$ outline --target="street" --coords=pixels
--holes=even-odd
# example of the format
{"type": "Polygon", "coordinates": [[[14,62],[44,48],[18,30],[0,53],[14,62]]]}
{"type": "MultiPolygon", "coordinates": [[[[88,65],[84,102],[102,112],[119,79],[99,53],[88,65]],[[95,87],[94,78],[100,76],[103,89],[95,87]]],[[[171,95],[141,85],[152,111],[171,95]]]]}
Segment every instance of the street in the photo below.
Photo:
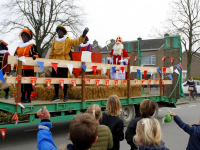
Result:
{"type": "MultiPolygon", "coordinates": [[[[20,150],[36,150],[37,148],[37,134],[38,130],[37,125],[33,125],[27,127],[9,128],[6,133],[5,140],[3,140],[1,136],[0,139],[0,149],[5,150],[13,150],[11,149],[20,150]]],[[[179,128],[174,121],[173,122],[162,125],[161,126],[163,134],[163,140],[165,143],[166,147],[172,150],[181,150],[186,149],[187,143],[188,143],[189,135],[179,128]]],[[[177,105],[177,108],[169,108],[170,110],[180,116],[183,121],[189,124],[193,124],[198,123],[200,112],[199,113],[200,103],[198,102],[194,102],[187,104],[177,105]]],[[[63,143],[70,143],[69,139],[68,138],[68,132],[70,121],[64,121],[66,122],[53,123],[53,127],[51,130],[55,144],[58,146],[62,144],[63,143]]],[[[162,118],[164,117],[167,112],[167,108],[163,108],[159,108],[159,114],[157,119],[162,123],[162,118]]],[[[130,147],[126,142],[125,140],[121,142],[121,149],[124,150],[130,150],[130,147]]],[[[126,127],[125,126],[124,131],[126,131],[126,127]]]]}

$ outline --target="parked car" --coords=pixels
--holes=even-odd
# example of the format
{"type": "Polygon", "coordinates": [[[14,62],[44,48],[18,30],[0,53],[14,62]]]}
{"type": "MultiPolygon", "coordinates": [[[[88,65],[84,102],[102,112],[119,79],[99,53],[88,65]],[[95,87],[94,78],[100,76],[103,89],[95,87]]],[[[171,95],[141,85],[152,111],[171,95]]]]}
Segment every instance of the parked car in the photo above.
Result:
{"type": "MultiPolygon", "coordinates": [[[[186,85],[188,86],[183,86],[184,85],[185,85],[187,81],[183,83],[182,84],[182,85],[183,90],[184,94],[189,95],[188,88],[190,86],[186,85]]],[[[194,80],[194,81],[196,84],[197,94],[200,94],[200,81],[198,80],[194,80]]]]}

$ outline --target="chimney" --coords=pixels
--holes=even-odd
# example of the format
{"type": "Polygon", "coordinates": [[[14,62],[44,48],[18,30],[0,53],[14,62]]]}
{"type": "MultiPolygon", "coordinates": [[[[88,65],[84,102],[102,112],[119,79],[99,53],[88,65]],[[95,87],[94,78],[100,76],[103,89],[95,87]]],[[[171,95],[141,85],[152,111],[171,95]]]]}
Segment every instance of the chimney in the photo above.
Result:
{"type": "Polygon", "coordinates": [[[93,43],[93,45],[98,45],[98,41],[94,40],[93,43]]]}
{"type": "Polygon", "coordinates": [[[143,38],[139,37],[136,39],[141,41],[142,39],[143,38]]]}
{"type": "Polygon", "coordinates": [[[165,32],[164,37],[166,36],[170,36],[167,32],[166,34],[165,32]]]}
{"type": "Polygon", "coordinates": [[[110,43],[115,43],[115,40],[113,39],[109,40],[112,42],[110,43]]]}

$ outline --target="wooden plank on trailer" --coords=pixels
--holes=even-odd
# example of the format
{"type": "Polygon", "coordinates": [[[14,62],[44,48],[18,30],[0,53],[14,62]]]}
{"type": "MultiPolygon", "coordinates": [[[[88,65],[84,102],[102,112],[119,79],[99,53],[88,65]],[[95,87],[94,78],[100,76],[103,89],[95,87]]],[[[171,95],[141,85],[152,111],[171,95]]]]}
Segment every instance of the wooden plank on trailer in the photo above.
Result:
{"type": "MultiPolygon", "coordinates": [[[[143,84],[145,85],[149,85],[147,84],[152,85],[159,85],[160,84],[160,80],[157,81],[157,82],[154,80],[150,81],[152,82],[150,84],[148,80],[145,80],[143,84]]],[[[172,84],[172,80],[163,80],[164,84],[172,84]]],[[[131,85],[137,85],[134,80],[131,80],[131,85]]],[[[138,85],[142,85],[142,81],[140,80],[138,80],[138,85]]]]}
{"type": "MultiPolygon", "coordinates": [[[[67,64],[73,64],[73,67],[76,68],[81,68],[81,61],[70,61],[66,60],[50,59],[40,58],[36,58],[36,60],[33,60],[32,57],[25,57],[26,63],[23,62],[22,64],[25,65],[38,66],[37,61],[41,61],[44,62],[44,66],[52,66],[51,63],[51,62],[56,63],[58,63],[58,67],[63,67],[67,68],[67,64]]],[[[8,56],[8,64],[19,64],[17,63],[17,59],[18,57],[16,56],[8,56]]]]}
{"type": "MultiPolygon", "coordinates": [[[[131,66],[131,72],[137,72],[137,69],[140,69],[140,72],[144,72],[144,70],[147,70],[148,73],[152,73],[150,72],[153,71],[153,73],[158,73],[157,68],[159,67],[145,67],[135,66],[131,66]]],[[[166,68],[166,73],[172,73],[171,69],[170,68],[166,68]]],[[[162,71],[162,70],[161,69],[161,71],[162,71]]]]}
{"type": "MultiPolygon", "coordinates": [[[[67,64],[73,64],[73,68],[81,68],[82,61],[72,61],[64,60],[52,59],[38,58],[35,60],[34,60],[30,57],[25,57],[26,63],[23,62],[22,64],[25,65],[30,65],[38,67],[37,61],[41,61],[44,62],[44,66],[52,66],[51,63],[51,62],[56,63],[58,63],[58,67],[62,67],[67,68],[67,64]]],[[[124,66],[126,71],[127,71],[127,66],[125,65],[116,65],[108,64],[98,63],[86,62],[87,69],[92,69],[92,66],[97,66],[97,69],[103,69],[101,68],[106,67],[106,69],[110,69],[114,66],[116,67],[116,71],[117,70],[121,69],[121,66],[124,66]]],[[[150,74],[152,69],[154,73],[157,73],[157,67],[145,67],[135,66],[131,66],[131,72],[137,72],[137,69],[140,69],[142,73],[143,72],[145,71],[143,70],[147,70],[150,74]]],[[[8,64],[17,64],[17,56],[8,56],[8,64]]],[[[170,68],[166,68],[166,73],[172,73],[170,68]]],[[[35,69],[39,72],[42,72],[37,69],[35,69]]]]}
{"type": "Polygon", "coordinates": [[[40,68],[41,67],[34,67],[34,72],[42,72],[40,68]]]}
{"type": "MultiPolygon", "coordinates": [[[[51,84],[60,84],[59,81],[60,80],[64,80],[64,83],[67,84],[72,84],[71,80],[76,80],[76,84],[81,84],[81,82],[82,84],[81,79],[75,78],[49,78],[37,77],[36,85],[37,84],[46,84],[46,79],[51,79],[51,84]]],[[[36,78],[34,77],[21,77],[21,83],[26,84],[30,84],[31,82],[31,78],[36,78]]],[[[6,81],[4,82],[14,84],[16,79],[16,77],[7,77],[6,81]]]]}
{"type": "MultiPolygon", "coordinates": [[[[82,84],[81,78],[49,78],[37,77],[36,85],[37,84],[46,84],[46,79],[51,79],[51,84],[60,84],[59,81],[60,80],[64,80],[64,83],[67,84],[72,84],[71,80],[76,80],[76,84],[82,84]]],[[[90,83],[86,81],[87,86],[89,84],[96,84],[96,80],[99,80],[99,84],[107,85],[106,84],[105,79],[90,79],[90,83]]],[[[33,77],[22,77],[21,79],[21,83],[26,84],[30,84],[31,82],[30,78],[35,78],[33,77]]],[[[7,77],[6,81],[4,82],[14,84],[16,79],[16,77],[7,77]]],[[[152,80],[150,84],[150,85],[154,85],[157,84],[157,86],[160,82],[159,79],[156,83],[155,80],[152,80]]],[[[172,84],[172,80],[163,80],[164,82],[164,84],[172,84]]],[[[109,85],[115,85],[115,80],[109,80],[109,85]]],[[[130,80],[130,84],[132,85],[136,85],[135,80],[130,80]]],[[[118,85],[123,85],[123,80],[118,80],[118,85]]],[[[145,80],[143,84],[146,85],[148,85],[149,80],[145,80]]],[[[138,85],[142,85],[142,81],[140,80],[138,80],[138,85]]],[[[108,80],[107,78],[106,80],[108,80]]]]}
{"type": "Polygon", "coordinates": [[[125,68],[123,69],[127,71],[127,66],[125,65],[114,65],[110,64],[98,63],[86,62],[87,69],[92,69],[92,66],[97,66],[97,69],[103,69],[101,68],[106,67],[106,69],[110,69],[115,66],[116,67],[116,71],[117,70],[121,69],[122,66],[125,68]]]}

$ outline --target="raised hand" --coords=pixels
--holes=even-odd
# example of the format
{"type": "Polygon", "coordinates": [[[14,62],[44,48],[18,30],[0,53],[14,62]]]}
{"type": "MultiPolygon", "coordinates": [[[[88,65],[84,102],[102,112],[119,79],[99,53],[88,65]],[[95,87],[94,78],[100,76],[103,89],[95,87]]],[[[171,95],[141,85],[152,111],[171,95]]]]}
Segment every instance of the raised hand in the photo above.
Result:
{"type": "Polygon", "coordinates": [[[86,27],[83,32],[82,38],[83,37],[85,37],[89,30],[89,29],[90,28],[86,27]]]}
{"type": "Polygon", "coordinates": [[[48,110],[47,111],[46,106],[44,106],[43,109],[43,113],[41,112],[42,110],[41,108],[37,113],[37,115],[40,119],[41,120],[46,119],[50,120],[50,114],[48,110]]]}

